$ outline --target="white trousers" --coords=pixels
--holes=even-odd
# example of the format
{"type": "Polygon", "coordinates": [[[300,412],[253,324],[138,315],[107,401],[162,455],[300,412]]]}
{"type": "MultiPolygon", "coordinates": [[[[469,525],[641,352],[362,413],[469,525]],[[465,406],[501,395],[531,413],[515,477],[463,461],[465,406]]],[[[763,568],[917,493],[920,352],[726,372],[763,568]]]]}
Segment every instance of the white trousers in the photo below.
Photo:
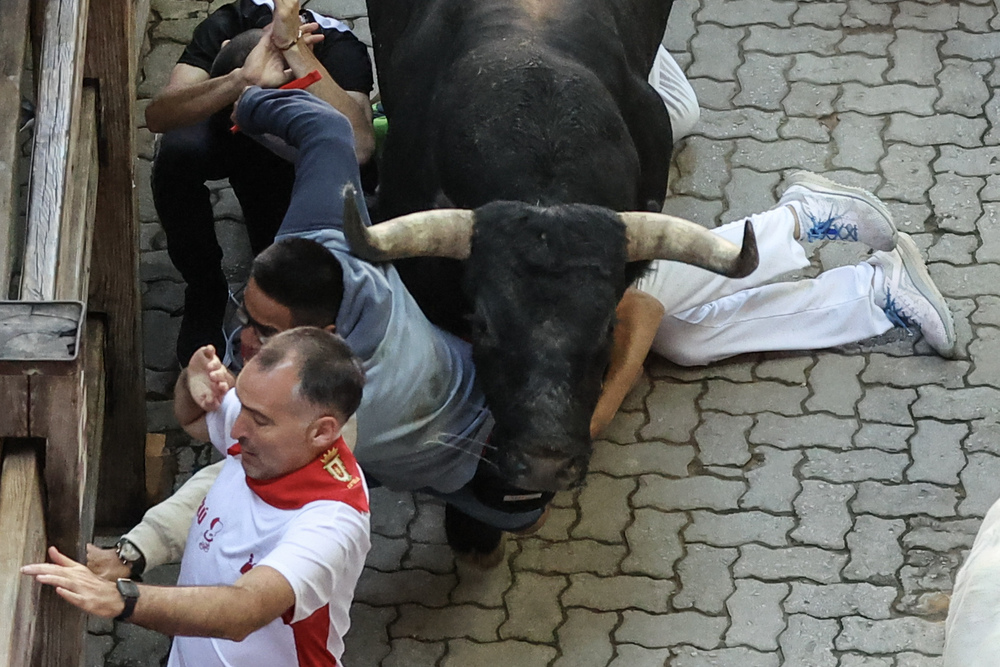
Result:
{"type": "MultiPolygon", "coordinates": [[[[748,352],[820,349],[854,342],[884,333],[894,326],[875,302],[876,269],[867,262],[825,271],[814,279],[765,284],[783,274],[808,267],[805,251],[794,238],[794,216],[786,205],[750,217],[755,231],[760,258],[759,268],[744,279],[729,279],[696,267],[671,261],[658,260],[653,262],[650,272],[638,281],[637,287],[657,298],[666,310],[652,346],[653,351],[682,366],[705,365],[724,358],[748,352]]],[[[744,220],[727,224],[712,231],[737,244],[742,244],[744,220]]]]}

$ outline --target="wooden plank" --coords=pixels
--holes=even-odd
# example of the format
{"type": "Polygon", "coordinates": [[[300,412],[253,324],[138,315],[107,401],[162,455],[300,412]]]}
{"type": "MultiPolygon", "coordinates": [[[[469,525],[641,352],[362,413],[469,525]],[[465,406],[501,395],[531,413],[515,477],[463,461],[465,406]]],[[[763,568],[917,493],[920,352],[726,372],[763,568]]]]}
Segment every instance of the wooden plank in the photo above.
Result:
{"type": "Polygon", "coordinates": [[[86,472],[83,490],[83,504],[81,518],[81,537],[84,544],[93,540],[100,464],[100,457],[103,437],[106,396],[105,388],[106,380],[104,365],[106,336],[104,322],[94,315],[87,318],[83,347],[86,400],[86,422],[84,459],[86,464],[86,472]]]}
{"type": "Polygon", "coordinates": [[[72,153],[73,162],[70,169],[67,190],[70,209],[63,219],[63,226],[60,231],[59,256],[54,297],[59,300],[72,300],[87,301],[90,272],[91,249],[93,244],[94,226],[99,169],[98,164],[96,106],[96,92],[93,87],[88,86],[84,88],[80,109],[80,130],[78,136],[78,145],[72,153]]]}
{"type": "Polygon", "coordinates": [[[30,180],[25,254],[21,285],[21,298],[28,300],[50,300],[54,298],[59,245],[59,230],[64,226],[63,217],[69,210],[66,185],[79,130],[84,54],[87,26],[88,0],[49,0],[44,5],[44,21],[40,67],[37,78],[38,96],[30,180]]]}
{"type": "Polygon", "coordinates": [[[107,313],[107,351],[108,395],[97,514],[98,525],[120,525],[138,522],[144,509],[145,376],[141,345],[141,309],[138,258],[139,239],[136,201],[133,190],[135,143],[135,124],[134,111],[136,65],[133,58],[134,23],[131,0],[94,0],[99,11],[91,12],[87,49],[86,77],[98,79],[101,92],[99,114],[101,158],[98,190],[95,238],[100,239],[93,249],[90,297],[90,312],[107,313]]]}
{"type": "Polygon", "coordinates": [[[0,13],[0,102],[0,299],[7,298],[13,259],[10,255],[18,213],[18,189],[17,166],[20,154],[18,131],[21,96],[20,86],[25,59],[29,21],[30,0],[4,0],[0,13]]]}
{"type": "Polygon", "coordinates": [[[0,483],[0,544],[0,609],[5,610],[0,615],[0,665],[11,667],[25,667],[30,664],[33,646],[38,635],[36,621],[40,615],[39,603],[41,586],[18,572],[23,564],[45,561],[46,540],[40,472],[35,449],[29,441],[23,440],[18,442],[7,440],[4,444],[4,455],[0,483]]]}
{"type": "Polygon", "coordinates": [[[0,375],[0,406],[4,406],[0,410],[0,437],[27,437],[29,433],[28,408],[28,379],[26,375],[0,375]]]}

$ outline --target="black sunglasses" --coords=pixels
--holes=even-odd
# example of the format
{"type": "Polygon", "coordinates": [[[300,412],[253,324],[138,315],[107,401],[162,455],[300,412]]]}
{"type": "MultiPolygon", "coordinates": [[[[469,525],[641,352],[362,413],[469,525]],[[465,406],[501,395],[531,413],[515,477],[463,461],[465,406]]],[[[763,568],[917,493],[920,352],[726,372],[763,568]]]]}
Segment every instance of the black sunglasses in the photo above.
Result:
{"type": "Polygon", "coordinates": [[[252,318],[246,308],[244,303],[240,303],[236,311],[237,319],[243,327],[251,327],[256,333],[259,341],[262,345],[271,337],[279,333],[279,330],[274,327],[264,325],[252,318]]]}

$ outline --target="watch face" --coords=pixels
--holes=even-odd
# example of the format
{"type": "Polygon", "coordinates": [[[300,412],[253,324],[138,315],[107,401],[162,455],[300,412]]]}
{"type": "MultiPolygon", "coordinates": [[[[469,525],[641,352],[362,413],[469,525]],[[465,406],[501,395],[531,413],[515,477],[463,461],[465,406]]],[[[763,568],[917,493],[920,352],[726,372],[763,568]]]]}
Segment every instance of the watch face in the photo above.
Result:
{"type": "Polygon", "coordinates": [[[127,540],[123,540],[118,546],[118,556],[128,562],[134,562],[143,556],[136,546],[127,540]]]}
{"type": "Polygon", "coordinates": [[[137,598],[139,595],[139,590],[136,583],[129,579],[119,578],[116,582],[116,587],[121,595],[126,598],[137,598]]]}

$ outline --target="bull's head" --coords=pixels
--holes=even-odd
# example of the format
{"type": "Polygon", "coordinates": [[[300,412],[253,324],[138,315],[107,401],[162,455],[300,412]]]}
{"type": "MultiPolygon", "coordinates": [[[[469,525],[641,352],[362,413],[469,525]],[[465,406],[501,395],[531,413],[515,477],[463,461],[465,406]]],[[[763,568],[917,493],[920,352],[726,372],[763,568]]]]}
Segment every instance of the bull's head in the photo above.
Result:
{"type": "Polygon", "coordinates": [[[356,209],[354,195],[345,195],[345,232],[355,254],[375,262],[417,256],[442,256],[467,260],[463,284],[472,302],[473,349],[478,379],[496,422],[492,442],[497,447],[493,460],[510,483],[525,489],[563,490],[583,481],[591,451],[589,427],[608,361],[616,306],[628,284],[626,264],[657,258],[686,262],[731,277],[745,277],[757,267],[757,254],[752,230],[748,223],[743,250],[691,222],[661,214],[613,212],[601,207],[578,204],[536,207],[519,202],[494,202],[472,211],[452,209],[413,213],[366,229],[356,209]]]}

